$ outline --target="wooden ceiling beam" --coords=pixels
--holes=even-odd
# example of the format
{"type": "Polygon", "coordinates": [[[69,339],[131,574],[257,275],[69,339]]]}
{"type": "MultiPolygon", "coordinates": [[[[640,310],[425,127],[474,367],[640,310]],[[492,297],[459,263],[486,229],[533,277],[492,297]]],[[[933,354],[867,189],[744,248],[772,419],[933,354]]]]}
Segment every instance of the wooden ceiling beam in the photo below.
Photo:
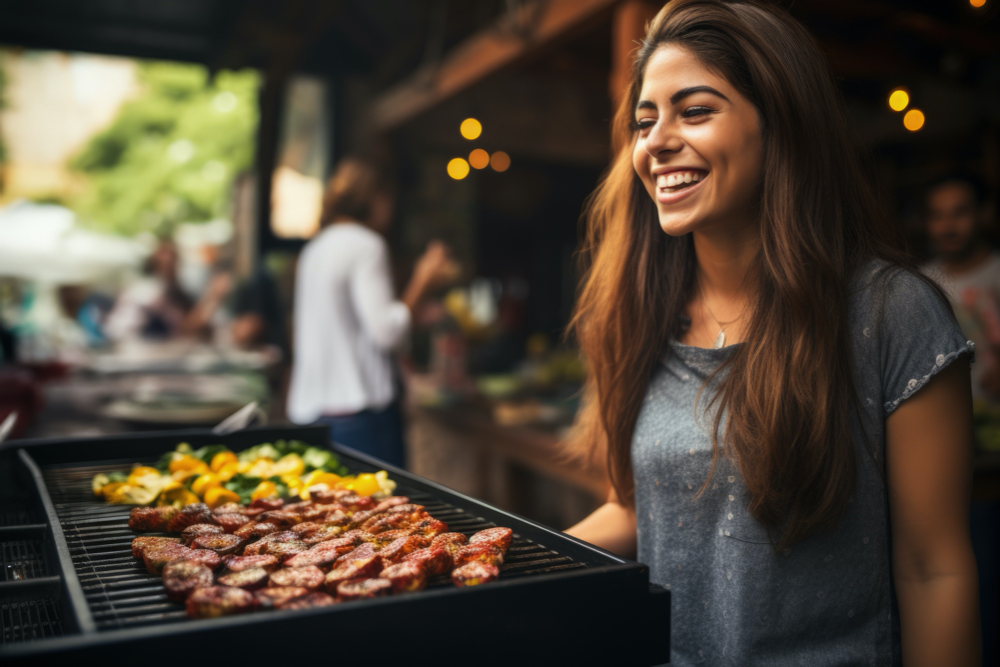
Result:
{"type": "Polygon", "coordinates": [[[402,83],[395,86],[377,98],[373,105],[373,118],[375,127],[383,131],[395,128],[486,77],[524,58],[615,4],[619,0],[549,0],[538,5],[521,5],[524,12],[536,11],[530,31],[525,33],[515,29],[519,16],[507,17],[494,25],[471,36],[454,48],[431,71],[421,70],[402,83]]]}

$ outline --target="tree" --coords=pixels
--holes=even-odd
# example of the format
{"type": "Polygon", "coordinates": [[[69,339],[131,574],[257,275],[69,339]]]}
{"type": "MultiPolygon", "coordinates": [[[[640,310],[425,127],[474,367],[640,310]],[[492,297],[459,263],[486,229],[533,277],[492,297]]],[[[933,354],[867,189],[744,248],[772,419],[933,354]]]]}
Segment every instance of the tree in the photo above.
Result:
{"type": "Polygon", "coordinates": [[[85,175],[88,187],[71,204],[88,226],[128,236],[144,231],[161,234],[170,232],[178,223],[206,221],[225,214],[228,206],[230,186],[235,175],[252,166],[257,118],[257,93],[260,79],[255,71],[219,72],[212,81],[202,66],[157,62],[140,64],[139,77],[143,93],[124,104],[110,126],[93,137],[70,162],[70,168],[85,175]]]}

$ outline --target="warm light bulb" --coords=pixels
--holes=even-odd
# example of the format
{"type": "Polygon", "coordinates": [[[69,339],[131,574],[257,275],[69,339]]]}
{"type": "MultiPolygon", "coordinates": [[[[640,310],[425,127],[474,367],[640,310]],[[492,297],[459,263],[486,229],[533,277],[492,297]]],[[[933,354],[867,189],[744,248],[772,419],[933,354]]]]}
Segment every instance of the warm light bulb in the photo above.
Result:
{"type": "Polygon", "coordinates": [[[916,109],[912,109],[904,115],[903,122],[905,128],[910,131],[915,132],[921,129],[925,122],[925,117],[922,111],[916,109]]]}
{"type": "Polygon", "coordinates": [[[504,172],[511,166],[511,160],[508,154],[502,151],[494,152],[490,160],[490,164],[493,170],[497,172],[504,172]]]}
{"type": "Polygon", "coordinates": [[[469,174],[470,170],[469,164],[464,158],[455,158],[450,160],[447,166],[448,175],[455,180],[462,180],[469,174]]]}
{"type": "Polygon", "coordinates": [[[488,152],[480,148],[476,148],[470,154],[468,160],[471,166],[476,169],[479,170],[486,168],[490,162],[490,157],[488,152]]]}
{"type": "Polygon", "coordinates": [[[969,0],[971,6],[977,8],[983,7],[985,5],[986,1],[987,0],[969,0]]]}
{"type": "Polygon", "coordinates": [[[468,140],[475,140],[482,134],[482,125],[476,118],[467,118],[461,123],[460,132],[463,137],[468,140]]]}
{"type": "Polygon", "coordinates": [[[910,99],[908,93],[902,89],[895,89],[890,95],[888,99],[889,107],[894,111],[903,111],[909,104],[910,99]]]}

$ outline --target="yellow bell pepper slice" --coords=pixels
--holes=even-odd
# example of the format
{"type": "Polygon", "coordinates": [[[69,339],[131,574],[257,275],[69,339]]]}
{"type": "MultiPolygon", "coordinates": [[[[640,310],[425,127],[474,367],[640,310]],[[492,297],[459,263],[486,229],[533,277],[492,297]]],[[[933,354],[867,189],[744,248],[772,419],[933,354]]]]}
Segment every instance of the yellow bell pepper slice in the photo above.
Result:
{"type": "Polygon", "coordinates": [[[239,472],[239,464],[236,462],[228,462],[222,466],[216,473],[216,476],[223,481],[229,481],[233,476],[239,472]]]}
{"type": "Polygon", "coordinates": [[[375,475],[370,473],[363,473],[358,475],[352,485],[354,492],[360,495],[370,496],[380,490],[379,483],[375,475]]]}
{"type": "Polygon", "coordinates": [[[277,487],[273,482],[267,481],[262,481],[251,494],[251,500],[255,500],[263,498],[268,498],[277,495],[277,487]]]}
{"type": "Polygon", "coordinates": [[[305,469],[305,464],[301,457],[296,454],[292,453],[284,456],[274,463],[272,470],[272,475],[277,475],[282,476],[289,475],[298,476],[303,474],[305,469]]]}
{"type": "Polygon", "coordinates": [[[191,491],[199,497],[203,497],[208,489],[214,487],[222,485],[222,482],[218,476],[211,473],[207,473],[199,476],[191,485],[191,491]]]}
{"type": "Polygon", "coordinates": [[[157,500],[157,506],[164,506],[171,505],[180,508],[189,504],[201,502],[199,498],[182,484],[174,482],[164,487],[157,500]]]}
{"type": "Polygon", "coordinates": [[[186,471],[199,469],[203,467],[205,468],[204,472],[208,472],[208,467],[205,463],[194,457],[189,455],[182,455],[172,460],[169,465],[169,471],[172,473],[177,472],[182,470],[186,471]]]}
{"type": "Polygon", "coordinates": [[[237,463],[238,461],[237,456],[232,452],[220,452],[213,457],[209,466],[212,472],[217,472],[225,465],[231,463],[237,463]]]}
{"type": "Polygon", "coordinates": [[[207,490],[205,494],[204,501],[209,507],[213,509],[222,505],[228,502],[239,502],[240,498],[238,494],[222,487],[212,487],[207,490]]]}

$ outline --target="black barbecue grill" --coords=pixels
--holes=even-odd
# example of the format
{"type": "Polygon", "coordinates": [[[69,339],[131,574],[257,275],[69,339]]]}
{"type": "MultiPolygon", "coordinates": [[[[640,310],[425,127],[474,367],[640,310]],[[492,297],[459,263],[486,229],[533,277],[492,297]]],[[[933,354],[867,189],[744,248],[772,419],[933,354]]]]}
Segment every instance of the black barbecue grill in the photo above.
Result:
{"type": "Polygon", "coordinates": [[[516,533],[497,582],[470,589],[456,589],[443,576],[421,592],[302,611],[269,611],[218,619],[187,619],[182,604],[167,600],[158,576],[150,575],[130,551],[135,533],[126,526],[130,507],[109,505],[93,497],[89,484],[94,474],[152,462],[183,440],[195,447],[219,442],[236,451],[281,437],[324,447],[328,430],[318,427],[251,429],[224,436],[188,431],[83,439],[10,442],[0,449],[0,625],[0,663],[46,659],[108,659],[120,655],[140,664],[174,664],[198,650],[198,655],[247,659],[330,658],[341,653],[331,646],[354,646],[359,658],[371,652],[379,661],[396,656],[413,664],[475,656],[478,663],[647,665],[666,662],[669,657],[669,592],[649,584],[647,568],[341,447],[334,450],[353,473],[387,469],[398,484],[397,493],[411,498],[455,531],[470,534],[495,525],[509,526],[516,533]]]}

